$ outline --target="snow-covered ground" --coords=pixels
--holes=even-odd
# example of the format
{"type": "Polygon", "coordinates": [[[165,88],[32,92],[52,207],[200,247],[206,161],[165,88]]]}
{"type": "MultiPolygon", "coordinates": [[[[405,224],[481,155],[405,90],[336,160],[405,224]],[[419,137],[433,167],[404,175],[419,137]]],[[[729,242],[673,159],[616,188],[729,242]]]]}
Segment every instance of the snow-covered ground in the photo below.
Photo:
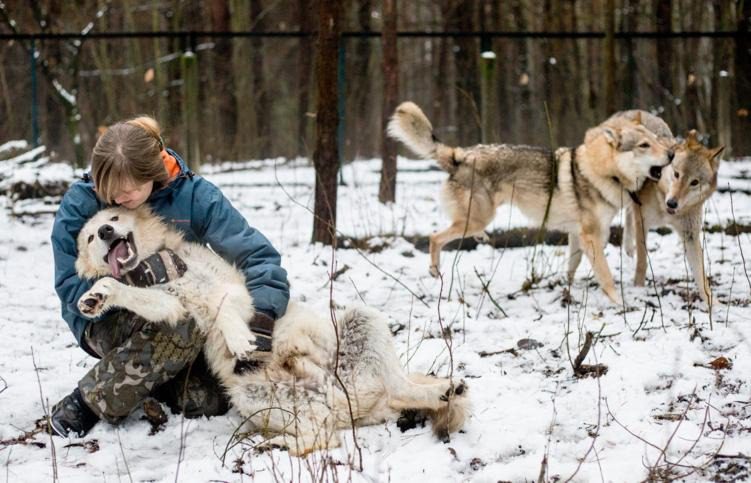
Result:
{"type": "MultiPolygon", "coordinates": [[[[189,421],[172,414],[164,430],[152,436],[139,410],[117,428],[101,422],[85,439],[68,441],[39,434],[25,444],[0,444],[0,480],[12,481],[85,481],[391,481],[396,482],[515,481],[576,481],[630,481],[686,475],[686,481],[739,481],[751,475],[751,307],[751,246],[749,233],[734,237],[721,232],[706,234],[707,260],[717,301],[711,316],[697,302],[687,303],[686,294],[695,294],[677,235],[650,234],[648,244],[655,285],[637,289],[631,282],[635,264],[616,246],[607,247],[609,265],[622,285],[628,309],[612,306],[593,282],[590,267],[584,260],[571,291],[575,303],[563,304],[566,248],[554,246],[495,249],[483,244],[473,251],[443,252],[443,281],[428,276],[428,256],[402,237],[432,233],[448,224],[437,203],[443,172],[427,169],[432,163],[400,159],[396,205],[386,207],[377,202],[379,161],[364,161],[346,165],[338,202],[338,227],[344,237],[369,238],[368,249],[332,249],[311,243],[314,170],[301,161],[278,165],[272,161],[246,162],[238,172],[206,171],[251,223],[266,234],[283,255],[294,295],[326,312],[329,302],[329,273],[340,271],[333,284],[333,298],[339,306],[362,301],[385,312],[401,328],[394,337],[404,365],[411,371],[453,376],[468,383],[474,410],[464,430],[446,443],[434,439],[428,426],[402,432],[392,423],[357,429],[362,464],[351,433],[344,433],[345,447],[299,460],[280,450],[255,455],[250,446],[260,438],[227,448],[241,420],[238,414],[189,421]],[[588,330],[599,335],[585,362],[608,366],[601,378],[576,378],[571,367],[588,330]],[[520,290],[534,268],[543,280],[526,293],[520,290]],[[731,368],[714,369],[708,364],[721,356],[731,360],[731,368]],[[452,356],[442,336],[442,326],[450,328],[452,356]]],[[[9,214],[10,199],[0,197],[0,441],[17,437],[43,415],[42,401],[52,404],[69,392],[95,361],[80,350],[59,314],[59,303],[53,289],[53,265],[49,237],[53,215],[16,218],[9,214]]],[[[751,161],[723,163],[719,186],[736,192],[715,194],[707,208],[707,225],[751,224],[751,161]]],[[[490,229],[499,230],[526,224],[516,211],[503,208],[490,229]]]]}

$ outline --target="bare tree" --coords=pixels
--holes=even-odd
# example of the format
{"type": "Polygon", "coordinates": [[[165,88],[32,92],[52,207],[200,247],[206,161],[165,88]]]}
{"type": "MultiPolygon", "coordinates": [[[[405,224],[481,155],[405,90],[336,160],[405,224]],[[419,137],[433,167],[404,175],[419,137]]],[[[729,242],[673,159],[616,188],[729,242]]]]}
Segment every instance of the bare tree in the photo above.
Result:
{"type": "Polygon", "coordinates": [[[314,221],[312,241],[336,246],[337,173],[339,164],[339,156],[337,144],[337,128],[338,122],[337,103],[338,99],[337,82],[338,51],[340,38],[340,17],[342,8],[341,0],[319,1],[319,25],[315,68],[317,83],[317,136],[314,163],[316,175],[315,190],[314,221]]]}
{"type": "Polygon", "coordinates": [[[615,93],[615,73],[616,69],[615,48],[615,0],[606,0],[606,5],[604,13],[605,27],[605,42],[604,46],[605,52],[604,56],[605,62],[604,74],[605,104],[606,115],[609,115],[616,110],[615,93]]]}
{"type": "MultiPolygon", "coordinates": [[[[83,42],[94,27],[93,19],[80,30],[81,37],[66,41],[66,49],[60,49],[60,54],[64,51],[69,54],[54,58],[50,58],[42,52],[30,41],[23,41],[22,45],[30,55],[37,59],[37,63],[44,77],[51,86],[56,99],[64,109],[68,134],[73,146],[76,166],[83,168],[86,164],[79,126],[81,117],[78,101],[79,79],[79,71],[83,42]]],[[[44,13],[39,2],[31,2],[34,17],[41,32],[47,33],[51,24],[49,13],[44,13]]],[[[0,19],[16,34],[20,34],[17,22],[13,19],[4,2],[0,1],[0,19]]],[[[95,13],[94,19],[102,17],[109,7],[109,1],[95,13]]]]}
{"type": "MultiPolygon", "coordinates": [[[[298,145],[298,155],[303,156],[308,156],[307,136],[310,82],[311,74],[312,43],[310,37],[304,37],[299,40],[298,45],[298,62],[297,66],[298,72],[297,92],[298,98],[297,139],[298,145]]],[[[312,5],[315,0],[298,0],[296,13],[300,32],[309,32],[313,30],[314,20],[310,12],[314,10],[312,5]]]]}
{"type": "Polygon", "coordinates": [[[751,2],[736,0],[737,8],[736,19],[737,17],[736,27],[739,35],[735,37],[736,44],[735,49],[735,93],[737,97],[735,115],[733,124],[733,146],[736,152],[747,154],[751,151],[751,143],[748,134],[751,130],[751,40],[748,35],[751,30],[751,2]]]}
{"type": "MultiPolygon", "coordinates": [[[[214,111],[218,121],[216,128],[222,135],[226,142],[220,144],[216,154],[226,157],[232,152],[237,131],[237,100],[235,94],[234,74],[232,67],[233,48],[231,39],[227,37],[220,37],[215,39],[214,56],[214,71],[212,79],[215,84],[213,91],[216,104],[214,111]]],[[[226,32],[231,30],[229,0],[212,0],[209,5],[212,30],[226,32]]]]}
{"type": "Polygon", "coordinates": [[[397,166],[396,162],[397,150],[396,142],[385,135],[388,119],[398,102],[398,75],[397,26],[397,0],[383,0],[383,31],[382,35],[383,47],[383,76],[384,88],[381,131],[382,141],[382,168],[379,189],[379,202],[384,203],[395,202],[397,166]]]}

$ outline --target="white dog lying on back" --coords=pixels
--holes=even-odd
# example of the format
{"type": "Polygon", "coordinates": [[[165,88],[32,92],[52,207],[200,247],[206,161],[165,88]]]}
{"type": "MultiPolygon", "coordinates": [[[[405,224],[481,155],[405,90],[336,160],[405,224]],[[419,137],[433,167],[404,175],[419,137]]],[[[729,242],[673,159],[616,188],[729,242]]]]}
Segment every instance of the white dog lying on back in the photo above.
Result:
{"type": "Polygon", "coordinates": [[[332,320],[315,315],[304,305],[291,302],[285,315],[275,323],[271,355],[255,371],[235,371],[238,360],[264,358],[262,353],[255,352],[254,337],[248,325],[254,313],[252,301],[240,272],[206,247],[184,241],[181,235],[144,207],[134,210],[111,208],[100,212],[90,219],[79,234],[76,268],[81,278],[101,278],[79,299],[78,307],[85,316],[95,317],[112,307],[124,308],[152,322],[162,322],[174,325],[192,316],[206,337],[204,352],[210,368],[226,388],[233,404],[256,430],[276,435],[265,444],[289,448],[293,454],[303,454],[316,449],[339,446],[337,430],[395,419],[402,410],[413,409],[423,412],[432,419],[434,432],[441,437],[461,428],[468,413],[468,402],[465,385],[444,378],[404,373],[395,350],[386,318],[376,310],[364,308],[348,309],[332,320]],[[169,281],[143,288],[127,285],[111,277],[128,279],[128,273],[145,259],[166,249],[176,254],[182,267],[181,274],[168,277],[169,281]]]}

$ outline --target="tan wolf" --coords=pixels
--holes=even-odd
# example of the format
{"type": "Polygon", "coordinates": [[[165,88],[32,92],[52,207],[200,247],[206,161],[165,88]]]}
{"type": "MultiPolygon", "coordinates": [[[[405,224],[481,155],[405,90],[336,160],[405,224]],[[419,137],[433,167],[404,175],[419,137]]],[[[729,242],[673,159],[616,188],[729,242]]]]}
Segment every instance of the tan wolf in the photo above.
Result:
{"type": "MultiPolygon", "coordinates": [[[[681,238],[688,263],[702,300],[711,308],[712,300],[711,289],[705,272],[701,236],[703,220],[704,204],[716,190],[720,158],[724,146],[708,148],[702,145],[695,130],[691,130],[684,141],[674,146],[675,158],[658,183],[647,181],[637,195],[639,204],[628,205],[624,234],[624,247],[630,257],[636,248],[635,286],[644,286],[647,264],[646,238],[650,227],[671,226],[681,238]]],[[[634,110],[617,113],[604,122],[602,126],[619,126],[639,114],[644,125],[668,142],[676,142],[669,128],[662,119],[647,112],[634,110]]]]}
{"type": "Polygon", "coordinates": [[[254,351],[255,338],[247,325],[254,311],[251,297],[246,288],[243,275],[206,246],[184,241],[182,235],[144,207],[134,210],[111,208],[99,212],[86,223],[78,238],[79,257],[75,265],[80,277],[99,280],[79,299],[79,308],[87,317],[95,317],[112,307],[122,307],[154,323],[179,324],[190,315],[206,336],[204,351],[209,366],[225,387],[233,405],[247,420],[251,429],[271,436],[260,447],[287,447],[292,454],[301,455],[317,449],[337,447],[339,443],[338,430],[396,419],[402,410],[412,409],[432,419],[434,432],[442,437],[461,428],[469,412],[468,390],[463,382],[419,374],[406,374],[400,363],[386,317],[374,309],[363,307],[346,309],[335,316],[336,324],[300,303],[291,302],[284,316],[275,322],[271,353],[254,351]],[[118,263],[123,278],[145,258],[171,250],[185,265],[184,275],[145,288],[128,285],[112,277],[112,264],[118,263]]]}
{"type": "Polygon", "coordinates": [[[485,227],[493,220],[497,207],[505,203],[514,203],[533,223],[542,224],[547,212],[545,227],[569,232],[569,280],[573,279],[583,251],[589,259],[598,282],[608,297],[615,303],[622,303],[604,255],[611,221],[632,193],[638,191],[647,178],[659,180],[662,168],[670,163],[674,153],[655,135],[636,120],[618,128],[598,127],[589,130],[584,143],[575,148],[561,148],[553,152],[544,148],[519,145],[478,145],[466,148],[448,146],[439,142],[434,135],[431,123],[417,105],[411,102],[404,102],[398,106],[388,125],[388,133],[423,158],[436,159],[440,167],[450,174],[443,187],[442,199],[452,221],[450,228],[430,236],[431,275],[438,276],[440,251],[447,242],[466,236],[483,236],[485,227]]]}

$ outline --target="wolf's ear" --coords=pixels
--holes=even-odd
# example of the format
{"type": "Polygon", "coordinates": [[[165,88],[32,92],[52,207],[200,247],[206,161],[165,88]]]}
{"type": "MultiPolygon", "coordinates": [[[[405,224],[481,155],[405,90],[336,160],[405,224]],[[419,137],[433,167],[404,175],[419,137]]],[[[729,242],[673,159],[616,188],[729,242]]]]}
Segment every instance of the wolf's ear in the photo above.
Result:
{"type": "Polygon", "coordinates": [[[632,120],[633,123],[636,124],[642,124],[642,116],[641,111],[637,111],[634,116],[632,120]]]}
{"type": "Polygon", "coordinates": [[[688,148],[694,150],[699,149],[702,145],[698,138],[698,133],[694,128],[688,132],[686,139],[688,148]]]}
{"type": "Polygon", "coordinates": [[[616,148],[616,149],[620,147],[621,139],[621,135],[620,130],[608,127],[604,127],[601,132],[609,144],[616,148]]]}
{"type": "Polygon", "coordinates": [[[715,172],[719,168],[719,164],[721,160],[720,155],[724,150],[726,146],[720,146],[710,150],[710,164],[715,172]]]}

